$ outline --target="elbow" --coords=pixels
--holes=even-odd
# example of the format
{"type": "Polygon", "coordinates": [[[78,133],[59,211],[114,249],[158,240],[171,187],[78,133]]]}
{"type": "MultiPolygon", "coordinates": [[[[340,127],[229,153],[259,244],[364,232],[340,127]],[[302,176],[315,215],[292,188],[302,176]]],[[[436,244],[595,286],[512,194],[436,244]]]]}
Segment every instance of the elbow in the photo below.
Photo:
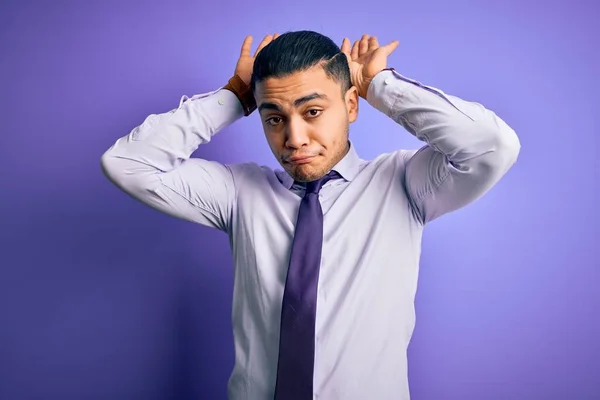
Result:
{"type": "Polygon", "coordinates": [[[117,151],[112,147],[100,156],[100,164],[102,172],[107,179],[118,188],[134,196],[144,196],[147,191],[151,191],[160,183],[156,169],[142,163],[133,159],[129,156],[117,151]]]}
{"type": "Polygon", "coordinates": [[[112,183],[120,189],[124,190],[136,183],[136,179],[131,179],[136,177],[127,171],[131,168],[131,162],[125,158],[114,153],[112,148],[103,153],[100,159],[100,165],[103,175],[112,183]]]}
{"type": "Polygon", "coordinates": [[[519,138],[515,131],[507,125],[505,128],[500,130],[496,135],[496,151],[499,155],[507,169],[516,163],[520,153],[521,147],[519,138]]]}
{"type": "Polygon", "coordinates": [[[494,170],[503,174],[511,168],[516,162],[519,156],[521,148],[520,141],[515,131],[503,122],[499,125],[487,126],[483,128],[488,139],[487,144],[487,150],[484,157],[479,160],[485,164],[485,168],[491,171],[494,170]]]}
{"type": "Polygon", "coordinates": [[[111,152],[111,148],[104,153],[102,155],[100,159],[100,165],[102,172],[107,179],[114,183],[117,179],[118,174],[118,170],[116,167],[117,160],[111,152]]]}

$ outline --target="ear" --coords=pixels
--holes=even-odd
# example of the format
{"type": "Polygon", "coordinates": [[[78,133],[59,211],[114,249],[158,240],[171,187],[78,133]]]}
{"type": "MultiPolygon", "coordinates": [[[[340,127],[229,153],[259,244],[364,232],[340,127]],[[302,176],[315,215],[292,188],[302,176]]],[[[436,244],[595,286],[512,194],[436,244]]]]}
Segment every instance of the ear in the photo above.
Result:
{"type": "Polygon", "coordinates": [[[345,94],[345,102],[348,114],[349,122],[351,123],[355,122],[358,116],[359,106],[359,97],[358,90],[356,86],[352,86],[345,94]]]}

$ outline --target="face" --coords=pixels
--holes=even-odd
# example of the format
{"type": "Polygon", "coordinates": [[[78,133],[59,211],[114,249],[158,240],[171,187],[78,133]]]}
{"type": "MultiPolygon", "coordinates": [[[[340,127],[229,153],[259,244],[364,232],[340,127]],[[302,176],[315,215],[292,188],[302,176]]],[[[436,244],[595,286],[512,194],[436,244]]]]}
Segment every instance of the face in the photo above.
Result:
{"type": "Polygon", "coordinates": [[[355,86],[343,94],[340,84],[327,76],[323,68],[319,64],[311,69],[280,78],[269,78],[256,84],[254,93],[267,141],[274,155],[285,170],[297,181],[305,182],[317,179],[329,172],[345,155],[349,149],[348,136],[349,124],[356,120],[358,113],[358,94],[355,86]]]}

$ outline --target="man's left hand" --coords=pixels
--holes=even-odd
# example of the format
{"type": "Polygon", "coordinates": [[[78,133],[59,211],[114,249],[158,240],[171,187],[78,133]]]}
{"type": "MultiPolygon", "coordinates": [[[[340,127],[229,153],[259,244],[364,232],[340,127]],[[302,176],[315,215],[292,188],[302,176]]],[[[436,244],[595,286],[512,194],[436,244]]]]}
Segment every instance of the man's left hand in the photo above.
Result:
{"type": "Polygon", "coordinates": [[[350,41],[348,38],[344,38],[341,49],[347,56],[350,70],[352,84],[357,87],[360,96],[366,99],[369,85],[374,76],[387,67],[387,57],[399,46],[399,41],[395,40],[384,46],[380,46],[376,37],[364,34],[360,40],[356,40],[351,48],[350,41]]]}

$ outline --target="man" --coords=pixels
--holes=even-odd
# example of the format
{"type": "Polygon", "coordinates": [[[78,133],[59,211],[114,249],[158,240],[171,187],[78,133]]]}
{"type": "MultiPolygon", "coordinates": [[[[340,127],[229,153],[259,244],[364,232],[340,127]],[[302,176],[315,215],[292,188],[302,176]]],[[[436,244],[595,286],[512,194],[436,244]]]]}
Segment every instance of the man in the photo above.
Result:
{"type": "MultiPolygon", "coordinates": [[[[521,146],[515,132],[490,110],[404,77],[387,66],[387,58],[399,44],[397,40],[381,47],[376,38],[366,35],[352,44],[345,38],[341,49],[328,38],[312,31],[302,31],[264,37],[253,58],[250,53],[252,37],[245,38],[233,78],[221,90],[182,99],[177,109],[150,117],[111,147],[101,159],[105,173],[119,188],[152,207],[170,215],[222,230],[229,235],[235,261],[233,315],[236,362],[228,386],[229,398],[246,400],[341,399],[409,399],[406,352],[414,325],[414,306],[422,231],[427,223],[484,195],[516,161],[521,146]],[[257,107],[267,140],[283,171],[249,163],[226,165],[189,156],[198,146],[209,142],[212,136],[257,107]],[[368,161],[360,159],[348,136],[349,124],[357,120],[360,96],[426,144],[419,150],[397,150],[368,161]]],[[[375,141],[377,132],[367,132],[375,141]]]]}

